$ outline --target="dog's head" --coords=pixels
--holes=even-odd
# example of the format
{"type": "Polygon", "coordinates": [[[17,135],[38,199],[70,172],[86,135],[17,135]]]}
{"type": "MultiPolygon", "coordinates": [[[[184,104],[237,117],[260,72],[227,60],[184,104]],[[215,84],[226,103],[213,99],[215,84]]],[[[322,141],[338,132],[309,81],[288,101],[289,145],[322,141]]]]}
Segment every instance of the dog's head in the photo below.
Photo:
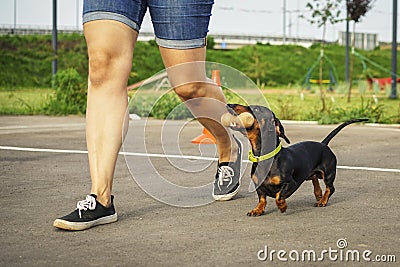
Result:
{"type": "Polygon", "coordinates": [[[252,124],[234,123],[224,126],[229,126],[233,130],[238,131],[247,136],[251,143],[255,145],[259,141],[263,132],[266,133],[266,132],[274,130],[277,137],[282,138],[289,144],[290,140],[286,137],[284,128],[280,121],[271,110],[266,107],[262,106],[254,106],[256,105],[245,106],[238,104],[228,104],[227,107],[229,113],[234,116],[240,116],[240,114],[248,113],[254,118],[252,124]]]}

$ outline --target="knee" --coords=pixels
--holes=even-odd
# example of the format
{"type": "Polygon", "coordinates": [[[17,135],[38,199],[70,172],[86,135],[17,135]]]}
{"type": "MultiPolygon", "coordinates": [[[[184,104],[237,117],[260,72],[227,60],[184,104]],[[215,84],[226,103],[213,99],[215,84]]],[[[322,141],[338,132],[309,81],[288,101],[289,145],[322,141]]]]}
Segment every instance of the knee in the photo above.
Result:
{"type": "Polygon", "coordinates": [[[95,87],[96,87],[102,84],[108,79],[110,71],[111,71],[111,64],[112,57],[109,53],[103,52],[96,52],[89,54],[89,80],[91,85],[95,87]]]}
{"type": "Polygon", "coordinates": [[[193,82],[187,84],[181,85],[175,88],[174,90],[179,97],[184,100],[187,100],[206,96],[206,90],[203,82],[193,82]]]}
{"type": "Polygon", "coordinates": [[[108,52],[107,50],[98,50],[100,51],[93,52],[89,54],[89,81],[92,87],[97,88],[102,87],[105,83],[112,82],[116,83],[119,85],[126,85],[132,66],[132,62],[129,56],[120,55],[117,53],[108,52]]]}

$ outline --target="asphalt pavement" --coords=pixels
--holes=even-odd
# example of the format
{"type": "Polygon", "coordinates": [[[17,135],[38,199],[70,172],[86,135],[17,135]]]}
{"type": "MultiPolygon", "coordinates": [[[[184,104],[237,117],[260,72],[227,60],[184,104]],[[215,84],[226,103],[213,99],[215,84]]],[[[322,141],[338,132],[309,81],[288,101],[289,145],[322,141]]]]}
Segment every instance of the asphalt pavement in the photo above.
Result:
{"type": "MultiPolygon", "coordinates": [[[[71,232],[55,229],[52,225],[53,220],[72,211],[91,189],[85,141],[85,120],[81,117],[1,116],[0,121],[0,266],[238,266],[277,266],[285,264],[300,266],[365,266],[378,261],[385,261],[380,266],[396,266],[400,260],[399,192],[400,184],[400,127],[395,125],[390,126],[352,125],[344,129],[330,144],[338,159],[338,169],[335,183],[336,191],[326,208],[315,208],[312,184],[306,181],[287,201],[289,210],[282,215],[272,199],[268,199],[266,214],[260,217],[247,217],[246,213],[257,205],[257,194],[249,191],[249,165],[245,160],[241,191],[233,200],[225,202],[210,202],[211,191],[207,191],[216,174],[215,145],[194,145],[190,140],[202,133],[202,127],[196,122],[146,120],[132,121],[125,145],[118,160],[115,174],[113,191],[119,221],[80,232],[71,232]],[[181,188],[195,188],[193,195],[184,193],[163,187],[149,193],[148,187],[160,185],[157,180],[150,180],[153,175],[181,188]],[[145,184],[147,175],[151,182],[145,184]]],[[[322,126],[310,123],[283,122],[287,135],[293,143],[304,140],[322,140],[336,125],[322,126]]],[[[247,149],[248,145],[245,137],[240,137],[247,149]]]]}

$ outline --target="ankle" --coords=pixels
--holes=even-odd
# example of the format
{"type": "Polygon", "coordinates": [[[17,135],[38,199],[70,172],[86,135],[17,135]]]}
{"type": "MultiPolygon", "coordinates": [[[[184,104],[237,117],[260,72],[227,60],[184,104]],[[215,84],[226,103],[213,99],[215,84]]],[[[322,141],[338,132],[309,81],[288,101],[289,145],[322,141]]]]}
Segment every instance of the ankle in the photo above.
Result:
{"type": "Polygon", "coordinates": [[[228,148],[229,149],[221,150],[219,157],[219,162],[234,162],[237,160],[238,152],[239,148],[237,143],[233,140],[230,146],[227,146],[228,148]]]}
{"type": "Polygon", "coordinates": [[[95,194],[97,196],[96,201],[98,202],[105,207],[109,207],[111,204],[111,193],[100,193],[92,192],[92,194],[95,194]]]}

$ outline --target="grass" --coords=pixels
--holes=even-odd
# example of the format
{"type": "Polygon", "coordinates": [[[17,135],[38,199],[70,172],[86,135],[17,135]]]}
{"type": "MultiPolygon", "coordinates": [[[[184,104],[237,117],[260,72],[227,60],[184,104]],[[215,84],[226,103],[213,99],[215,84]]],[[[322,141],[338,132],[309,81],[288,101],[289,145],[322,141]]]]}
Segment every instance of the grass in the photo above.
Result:
{"type": "Polygon", "coordinates": [[[0,115],[31,115],[40,114],[42,110],[44,104],[48,97],[54,94],[54,90],[50,89],[16,89],[12,90],[0,90],[0,115]]]}
{"type": "MultiPolygon", "coordinates": [[[[383,123],[400,123],[400,99],[389,99],[386,92],[373,92],[364,90],[361,92],[355,89],[352,93],[352,99],[350,103],[347,102],[347,92],[326,92],[326,110],[321,113],[321,103],[319,94],[314,90],[301,90],[293,88],[291,89],[266,89],[262,91],[267,101],[269,106],[280,119],[289,120],[310,120],[317,121],[323,124],[335,123],[354,118],[369,118],[370,122],[383,123]]],[[[260,96],[256,94],[250,95],[244,89],[239,93],[250,104],[258,104],[260,96]]]]}
{"type": "Polygon", "coordinates": [[[337,123],[346,120],[356,118],[369,118],[370,122],[379,123],[392,123],[396,124],[400,123],[400,99],[389,99],[385,92],[379,92],[379,94],[354,92],[350,104],[347,100],[347,93],[328,92],[326,95],[326,110],[321,112],[322,105],[318,94],[307,91],[299,91],[295,92],[292,90],[289,94],[285,89],[281,93],[274,91],[269,93],[266,89],[266,97],[271,108],[279,118],[290,120],[314,120],[323,124],[330,123],[337,123]]]}
{"type": "MultiPolygon", "coordinates": [[[[315,44],[308,48],[292,45],[280,45],[258,44],[231,50],[207,50],[207,61],[220,63],[240,71],[254,81],[258,81],[259,85],[274,86],[285,86],[290,84],[303,83],[311,66],[315,64],[320,54],[320,44],[315,44]]],[[[52,35],[2,35],[0,39],[0,86],[8,88],[21,87],[51,87],[52,78],[51,65],[53,54],[51,42],[52,35]]],[[[65,70],[73,67],[85,81],[88,70],[88,62],[86,42],[82,34],[60,34],[58,39],[59,43],[58,54],[58,70],[65,70]]],[[[135,49],[135,59],[132,66],[133,71],[129,77],[129,84],[141,81],[164,69],[159,50],[155,40],[147,42],[137,42],[135,49]]],[[[369,51],[356,51],[362,56],[369,59],[365,66],[357,56],[354,65],[354,79],[365,79],[367,73],[375,77],[386,77],[390,76],[391,49],[376,49],[369,51]]],[[[345,47],[336,45],[325,45],[324,54],[333,62],[338,76],[336,80],[341,81],[345,80],[345,47]]],[[[329,64],[324,64],[323,79],[329,79],[330,68],[329,64]]],[[[311,70],[310,77],[316,80],[319,76],[319,67],[311,70]]],[[[231,85],[239,82],[240,76],[232,76],[229,81],[231,85]]],[[[400,61],[400,52],[397,57],[400,61]]]]}
{"type": "MultiPolygon", "coordinates": [[[[393,100],[388,98],[386,92],[379,92],[375,95],[371,92],[366,92],[362,94],[354,90],[351,103],[347,102],[347,93],[328,92],[326,98],[327,110],[324,114],[320,112],[321,105],[319,95],[312,90],[307,90],[301,91],[294,88],[290,89],[275,89],[266,89],[262,91],[270,107],[280,119],[291,120],[316,120],[322,123],[336,123],[352,117],[361,117],[366,116],[374,118],[371,122],[388,123],[400,123],[400,99],[393,100]],[[303,92],[303,97],[299,94],[303,92]]],[[[0,114],[5,115],[28,115],[43,114],[43,106],[50,96],[54,94],[54,90],[50,89],[28,89],[6,90],[0,90],[0,114]]],[[[253,92],[246,92],[246,90],[241,90],[239,94],[252,104],[253,100],[257,102],[260,95],[253,92]]],[[[235,99],[231,97],[230,102],[235,102],[235,99]]],[[[150,93],[149,97],[153,96],[150,93]]]]}
{"type": "Polygon", "coordinates": [[[321,123],[336,123],[340,121],[352,118],[365,116],[370,118],[371,122],[388,123],[400,123],[400,99],[394,100],[388,98],[384,92],[374,96],[372,93],[364,94],[353,94],[351,103],[347,103],[347,94],[341,94],[333,92],[327,93],[326,98],[327,111],[321,113],[321,102],[318,94],[308,92],[304,92],[302,97],[299,92],[290,94],[278,93],[274,92],[269,94],[267,89],[266,97],[271,108],[279,118],[290,120],[315,120],[321,123]],[[325,118],[328,116],[332,118],[325,118]]]}

